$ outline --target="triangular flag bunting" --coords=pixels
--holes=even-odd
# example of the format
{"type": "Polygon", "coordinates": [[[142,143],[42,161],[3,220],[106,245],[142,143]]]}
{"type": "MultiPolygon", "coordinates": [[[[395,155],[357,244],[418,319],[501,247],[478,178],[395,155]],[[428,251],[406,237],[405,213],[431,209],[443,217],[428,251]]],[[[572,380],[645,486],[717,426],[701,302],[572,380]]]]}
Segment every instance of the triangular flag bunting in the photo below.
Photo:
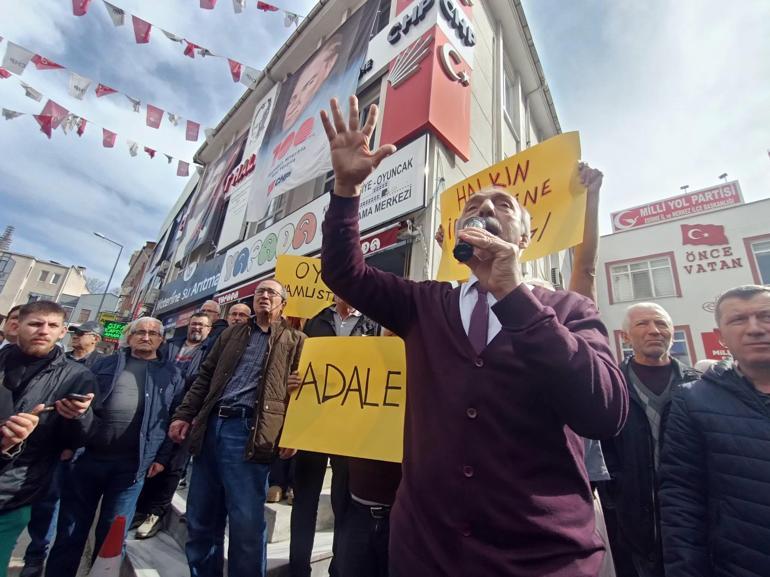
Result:
{"type": "Polygon", "coordinates": [[[103,129],[103,146],[109,148],[114,147],[116,139],[117,134],[104,128],[103,129]]]}
{"type": "Polygon", "coordinates": [[[132,20],[136,43],[141,44],[149,43],[152,26],[150,23],[132,15],[132,20]]]}
{"type": "Polygon", "coordinates": [[[123,26],[125,22],[125,12],[121,9],[105,1],[104,0],[104,5],[112,21],[114,26],[123,26]]]}
{"type": "Polygon", "coordinates": [[[80,138],[82,136],[85,130],[87,124],[87,120],[84,118],[80,118],[78,122],[77,129],[77,134],[80,138]]]}
{"type": "Polygon", "coordinates": [[[10,120],[18,117],[24,115],[24,113],[19,112],[3,108],[2,111],[2,115],[6,120],[10,120]]]}
{"type": "Polygon", "coordinates": [[[131,103],[134,112],[139,113],[140,111],[141,101],[137,99],[135,99],[126,95],[124,95],[131,103]]]}
{"type": "Polygon", "coordinates": [[[184,38],[178,36],[165,30],[161,29],[162,33],[170,40],[177,43],[181,43],[184,42],[184,38]]]}
{"type": "Polygon", "coordinates": [[[245,0],[233,0],[233,8],[235,13],[242,13],[243,9],[245,5],[245,0]]]}
{"type": "Polygon", "coordinates": [[[189,176],[189,163],[180,160],[178,163],[177,174],[177,176],[182,176],[184,177],[189,176]]]}
{"type": "Polygon", "coordinates": [[[195,55],[195,50],[200,47],[198,46],[193,43],[189,41],[185,40],[186,44],[186,46],[184,50],[184,55],[194,59],[195,55]]]}
{"type": "Polygon", "coordinates": [[[69,111],[65,108],[54,101],[49,99],[41,112],[41,116],[51,116],[52,120],[51,125],[53,129],[57,129],[61,123],[67,118],[69,111]]]}
{"type": "Polygon", "coordinates": [[[260,75],[260,71],[249,66],[245,66],[242,74],[240,80],[241,83],[250,88],[254,86],[258,79],[260,75]]]}
{"type": "Polygon", "coordinates": [[[10,77],[11,75],[12,74],[5,69],[1,67],[0,68],[0,78],[6,79],[10,77]]]}
{"type": "Polygon", "coordinates": [[[188,141],[197,142],[199,137],[200,124],[190,120],[188,120],[186,124],[186,140],[188,141]]]}
{"type": "Polygon", "coordinates": [[[216,2],[218,0],[200,0],[200,8],[204,9],[208,9],[210,10],[215,8],[216,2]]]}
{"type": "Polygon", "coordinates": [[[39,102],[41,101],[43,95],[39,92],[30,86],[23,82],[19,82],[25,91],[25,96],[39,102]]]}
{"type": "Polygon", "coordinates": [[[72,0],[73,12],[74,16],[82,16],[86,14],[88,9],[88,6],[91,0],[72,0]]]}
{"type": "Polygon", "coordinates": [[[207,141],[212,139],[215,133],[215,130],[210,128],[206,128],[205,130],[204,128],[204,134],[207,141]]]}
{"type": "Polygon", "coordinates": [[[43,70],[60,69],[64,68],[63,66],[37,54],[35,54],[31,60],[32,62],[38,70],[43,70]]]}
{"type": "Polygon", "coordinates": [[[22,75],[27,65],[34,55],[31,51],[26,50],[26,49],[11,42],[7,42],[6,51],[2,63],[2,67],[15,74],[22,75]]]}
{"type": "Polygon", "coordinates": [[[49,115],[39,114],[41,115],[34,115],[35,120],[37,121],[40,126],[41,131],[51,140],[52,132],[53,118],[49,115]]]}
{"type": "Polygon", "coordinates": [[[164,153],[164,155],[167,159],[168,164],[171,164],[173,160],[173,157],[170,155],[164,153]]]}
{"type": "Polygon", "coordinates": [[[68,91],[70,95],[79,100],[83,100],[84,97],[92,81],[89,79],[72,72],[70,76],[68,91]]]}
{"type": "Polygon", "coordinates": [[[257,9],[260,10],[267,12],[275,12],[280,11],[278,7],[265,2],[259,1],[257,3],[257,9]]]}
{"type": "Polygon", "coordinates": [[[216,55],[208,49],[204,47],[199,47],[198,52],[201,57],[214,56],[216,55]]]}
{"type": "Polygon", "coordinates": [[[147,103],[146,125],[152,128],[159,128],[164,114],[163,110],[147,103]]]}
{"type": "Polygon", "coordinates": [[[169,122],[174,126],[178,126],[180,117],[174,113],[168,112],[167,114],[169,122]]]}
{"type": "Polygon", "coordinates": [[[232,77],[234,82],[239,82],[241,77],[242,65],[241,63],[231,59],[228,59],[228,61],[232,77]]]}
{"type": "Polygon", "coordinates": [[[138,143],[137,143],[133,141],[127,141],[129,148],[129,152],[130,156],[135,157],[137,156],[138,152],[138,143]]]}
{"type": "Polygon", "coordinates": [[[118,91],[104,84],[99,83],[96,88],[95,91],[97,97],[101,97],[107,95],[112,94],[118,91]]]}
{"type": "Polygon", "coordinates": [[[156,150],[153,149],[146,146],[145,145],[144,150],[147,153],[150,158],[154,158],[156,153],[156,150]]]}
{"type": "Polygon", "coordinates": [[[297,26],[299,22],[299,15],[291,12],[286,11],[285,14],[284,23],[285,27],[290,28],[292,25],[297,26]]]}

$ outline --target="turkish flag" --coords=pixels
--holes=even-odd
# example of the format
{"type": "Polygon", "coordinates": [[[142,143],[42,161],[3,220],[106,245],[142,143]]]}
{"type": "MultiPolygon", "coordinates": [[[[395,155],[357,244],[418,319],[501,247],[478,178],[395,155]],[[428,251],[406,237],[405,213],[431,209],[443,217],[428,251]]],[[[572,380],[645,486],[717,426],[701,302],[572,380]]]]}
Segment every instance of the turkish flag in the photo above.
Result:
{"type": "Polygon", "coordinates": [[[700,225],[693,225],[681,224],[682,238],[682,245],[706,245],[711,246],[729,244],[723,225],[704,224],[700,225]]]}
{"type": "Polygon", "coordinates": [[[103,146],[110,148],[114,147],[116,139],[116,133],[115,133],[103,128],[103,146]]]}
{"type": "Polygon", "coordinates": [[[208,9],[210,10],[215,8],[216,2],[218,0],[200,0],[200,8],[204,9],[208,9]]]}
{"type": "Polygon", "coordinates": [[[132,15],[132,20],[136,43],[140,44],[149,43],[152,26],[150,23],[132,15]]]}
{"type": "Polygon", "coordinates": [[[68,116],[69,112],[68,110],[57,103],[49,99],[41,112],[41,116],[47,115],[52,117],[51,124],[53,129],[57,129],[63,120],[68,116]]]}
{"type": "Polygon", "coordinates": [[[189,176],[189,163],[180,160],[178,163],[177,174],[177,176],[189,176]]]}
{"type": "Polygon", "coordinates": [[[199,132],[200,124],[190,120],[188,120],[186,124],[186,140],[189,141],[197,142],[199,137],[199,132]]]}
{"type": "Polygon", "coordinates": [[[12,74],[5,69],[1,67],[0,68],[0,78],[4,78],[2,79],[9,78],[11,75],[12,74]]]}
{"type": "Polygon", "coordinates": [[[194,59],[195,57],[195,50],[201,47],[199,47],[199,46],[186,40],[185,39],[186,45],[186,46],[184,50],[184,55],[194,59]]]}
{"type": "Polygon", "coordinates": [[[88,6],[91,0],[72,0],[73,12],[74,16],[84,16],[87,12],[88,6]]]}
{"type": "Polygon", "coordinates": [[[80,118],[78,122],[77,134],[78,136],[82,136],[85,130],[87,124],[87,120],[84,118],[80,118]]]}
{"type": "Polygon", "coordinates": [[[159,128],[161,122],[164,114],[163,110],[154,106],[150,104],[147,104],[147,113],[146,120],[147,126],[154,128],[159,128]]]}
{"type": "Polygon", "coordinates": [[[41,128],[41,132],[43,132],[51,140],[52,132],[53,118],[51,115],[41,114],[39,115],[34,115],[35,120],[37,121],[41,128]]]}
{"type": "Polygon", "coordinates": [[[266,3],[267,2],[258,1],[257,4],[257,9],[267,12],[275,12],[279,11],[279,8],[273,5],[266,3]]]}
{"type": "Polygon", "coordinates": [[[99,83],[96,88],[95,91],[97,97],[101,97],[107,95],[112,94],[118,91],[106,85],[99,83]]]}
{"type": "Polygon", "coordinates": [[[156,150],[153,149],[146,146],[144,147],[144,151],[148,154],[150,158],[154,158],[155,154],[156,154],[156,150]]]}
{"type": "Polygon", "coordinates": [[[235,61],[229,58],[228,61],[232,77],[234,82],[239,82],[241,77],[242,65],[240,62],[235,61]]]}
{"type": "Polygon", "coordinates": [[[31,61],[35,66],[38,70],[42,70],[61,69],[65,67],[56,63],[48,59],[37,54],[32,57],[31,61]]]}

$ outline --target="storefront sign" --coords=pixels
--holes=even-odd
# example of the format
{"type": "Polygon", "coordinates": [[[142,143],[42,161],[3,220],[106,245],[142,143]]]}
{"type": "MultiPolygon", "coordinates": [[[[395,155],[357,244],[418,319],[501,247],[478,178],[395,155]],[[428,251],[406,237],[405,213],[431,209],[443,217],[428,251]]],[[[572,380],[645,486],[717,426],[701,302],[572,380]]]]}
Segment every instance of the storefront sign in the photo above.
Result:
{"type": "Polygon", "coordinates": [[[728,360],[732,358],[732,356],[727,348],[720,342],[718,333],[716,331],[708,332],[701,333],[703,344],[707,359],[722,360],[728,360]]]}
{"type": "MultiPolygon", "coordinates": [[[[319,250],[321,246],[321,225],[329,200],[325,194],[249,239],[228,250],[224,259],[217,288],[220,293],[225,289],[246,282],[275,268],[276,259],[279,254],[307,255],[319,250]]],[[[387,222],[391,222],[425,206],[425,174],[427,137],[423,136],[404,147],[383,161],[378,168],[363,184],[360,205],[360,231],[370,230],[387,222]]]]}
{"type": "Polygon", "coordinates": [[[578,162],[580,158],[580,141],[578,132],[570,132],[554,137],[490,167],[447,189],[441,195],[441,223],[445,232],[441,259],[437,279],[447,281],[465,279],[469,274],[469,268],[456,260],[453,255],[453,249],[456,243],[455,227],[465,205],[469,198],[478,191],[492,187],[504,190],[518,201],[531,215],[531,233],[530,244],[522,255],[521,261],[534,260],[582,242],[586,199],[586,192],[579,179],[578,172],[578,162]]]}
{"type": "Polygon", "coordinates": [[[116,342],[120,340],[127,325],[127,323],[112,321],[104,322],[103,329],[104,327],[103,340],[111,342],[116,342]]]}
{"type": "Polygon", "coordinates": [[[712,212],[726,207],[738,205],[743,203],[742,193],[738,181],[733,181],[721,185],[695,191],[674,197],[613,213],[611,217],[614,232],[656,224],[664,221],[712,212]]]}
{"type": "Polygon", "coordinates": [[[158,301],[154,310],[154,314],[158,315],[190,304],[214,294],[219,280],[220,272],[225,257],[220,255],[210,260],[193,267],[188,267],[183,275],[167,285],[161,290],[158,301]]]}
{"type": "Polygon", "coordinates": [[[687,264],[683,264],[683,268],[689,275],[727,270],[735,268],[743,268],[743,262],[741,257],[736,257],[731,246],[720,246],[722,247],[699,250],[690,250],[685,253],[685,260],[687,264]]]}

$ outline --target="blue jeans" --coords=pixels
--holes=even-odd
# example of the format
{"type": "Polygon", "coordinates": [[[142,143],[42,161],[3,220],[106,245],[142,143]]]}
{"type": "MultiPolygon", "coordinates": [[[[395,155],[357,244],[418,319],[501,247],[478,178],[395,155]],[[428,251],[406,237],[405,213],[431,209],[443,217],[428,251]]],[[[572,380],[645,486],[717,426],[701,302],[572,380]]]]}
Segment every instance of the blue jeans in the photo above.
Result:
{"type": "Polygon", "coordinates": [[[46,565],[46,577],[71,577],[76,574],[97,508],[101,499],[101,509],[95,532],[95,556],[100,549],[116,516],[126,516],[126,532],[132,521],[136,504],[145,479],[134,481],[138,467],[137,458],[94,456],[87,451],[73,463],[70,471],[64,475],[61,503],[55,542],[46,565]]]}
{"type": "Polygon", "coordinates": [[[200,455],[194,458],[187,502],[188,541],[186,551],[192,577],[219,577],[223,576],[224,538],[226,519],[229,521],[228,577],[245,577],[264,576],[266,571],[267,526],[264,513],[270,465],[245,461],[244,453],[253,428],[253,419],[212,417],[209,421],[200,455]]]}
{"type": "Polygon", "coordinates": [[[31,511],[31,517],[27,528],[30,539],[30,543],[25,551],[24,560],[25,566],[43,566],[47,555],[49,546],[54,540],[56,533],[57,521],[60,503],[60,497],[61,487],[66,469],[70,466],[70,462],[58,462],[48,492],[43,499],[33,504],[31,511]]]}

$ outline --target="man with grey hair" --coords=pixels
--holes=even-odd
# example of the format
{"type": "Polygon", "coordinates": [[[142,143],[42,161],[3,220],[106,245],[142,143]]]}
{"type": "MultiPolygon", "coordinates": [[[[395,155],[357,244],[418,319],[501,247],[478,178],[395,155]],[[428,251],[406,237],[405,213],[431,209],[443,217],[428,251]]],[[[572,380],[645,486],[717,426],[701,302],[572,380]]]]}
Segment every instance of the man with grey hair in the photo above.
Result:
{"type": "Polygon", "coordinates": [[[727,290],[717,301],[715,313],[720,341],[732,354],[735,363],[714,365],[699,381],[688,385],[672,400],[661,461],[661,484],[660,493],[665,571],[667,577],[709,577],[713,576],[750,577],[765,575],[770,564],[770,386],[770,286],[746,285],[727,290]]]}
{"type": "Polygon", "coordinates": [[[627,422],[618,436],[601,441],[611,478],[601,493],[618,575],[637,575],[641,577],[664,577],[663,571],[658,500],[659,477],[658,470],[661,444],[672,393],[685,383],[699,378],[697,372],[683,365],[670,355],[674,331],[673,322],[668,312],[655,302],[643,302],[632,305],[627,309],[623,324],[623,340],[633,348],[633,355],[622,362],[622,369],[629,387],[630,406],[627,422]]]}
{"type": "Polygon", "coordinates": [[[76,574],[87,538],[100,500],[101,507],[96,529],[95,551],[98,552],[115,518],[120,515],[126,518],[126,527],[130,525],[145,478],[151,478],[164,470],[172,456],[173,443],[166,434],[170,417],[184,394],[184,382],[180,372],[171,359],[165,358],[161,348],[163,325],[157,318],[143,317],[132,322],[127,333],[127,347],[113,355],[99,359],[91,369],[97,378],[97,394],[93,411],[94,423],[84,441],[85,451],[73,464],[65,476],[62,491],[61,508],[55,542],[46,567],[46,577],[71,577],[76,574]]]}

